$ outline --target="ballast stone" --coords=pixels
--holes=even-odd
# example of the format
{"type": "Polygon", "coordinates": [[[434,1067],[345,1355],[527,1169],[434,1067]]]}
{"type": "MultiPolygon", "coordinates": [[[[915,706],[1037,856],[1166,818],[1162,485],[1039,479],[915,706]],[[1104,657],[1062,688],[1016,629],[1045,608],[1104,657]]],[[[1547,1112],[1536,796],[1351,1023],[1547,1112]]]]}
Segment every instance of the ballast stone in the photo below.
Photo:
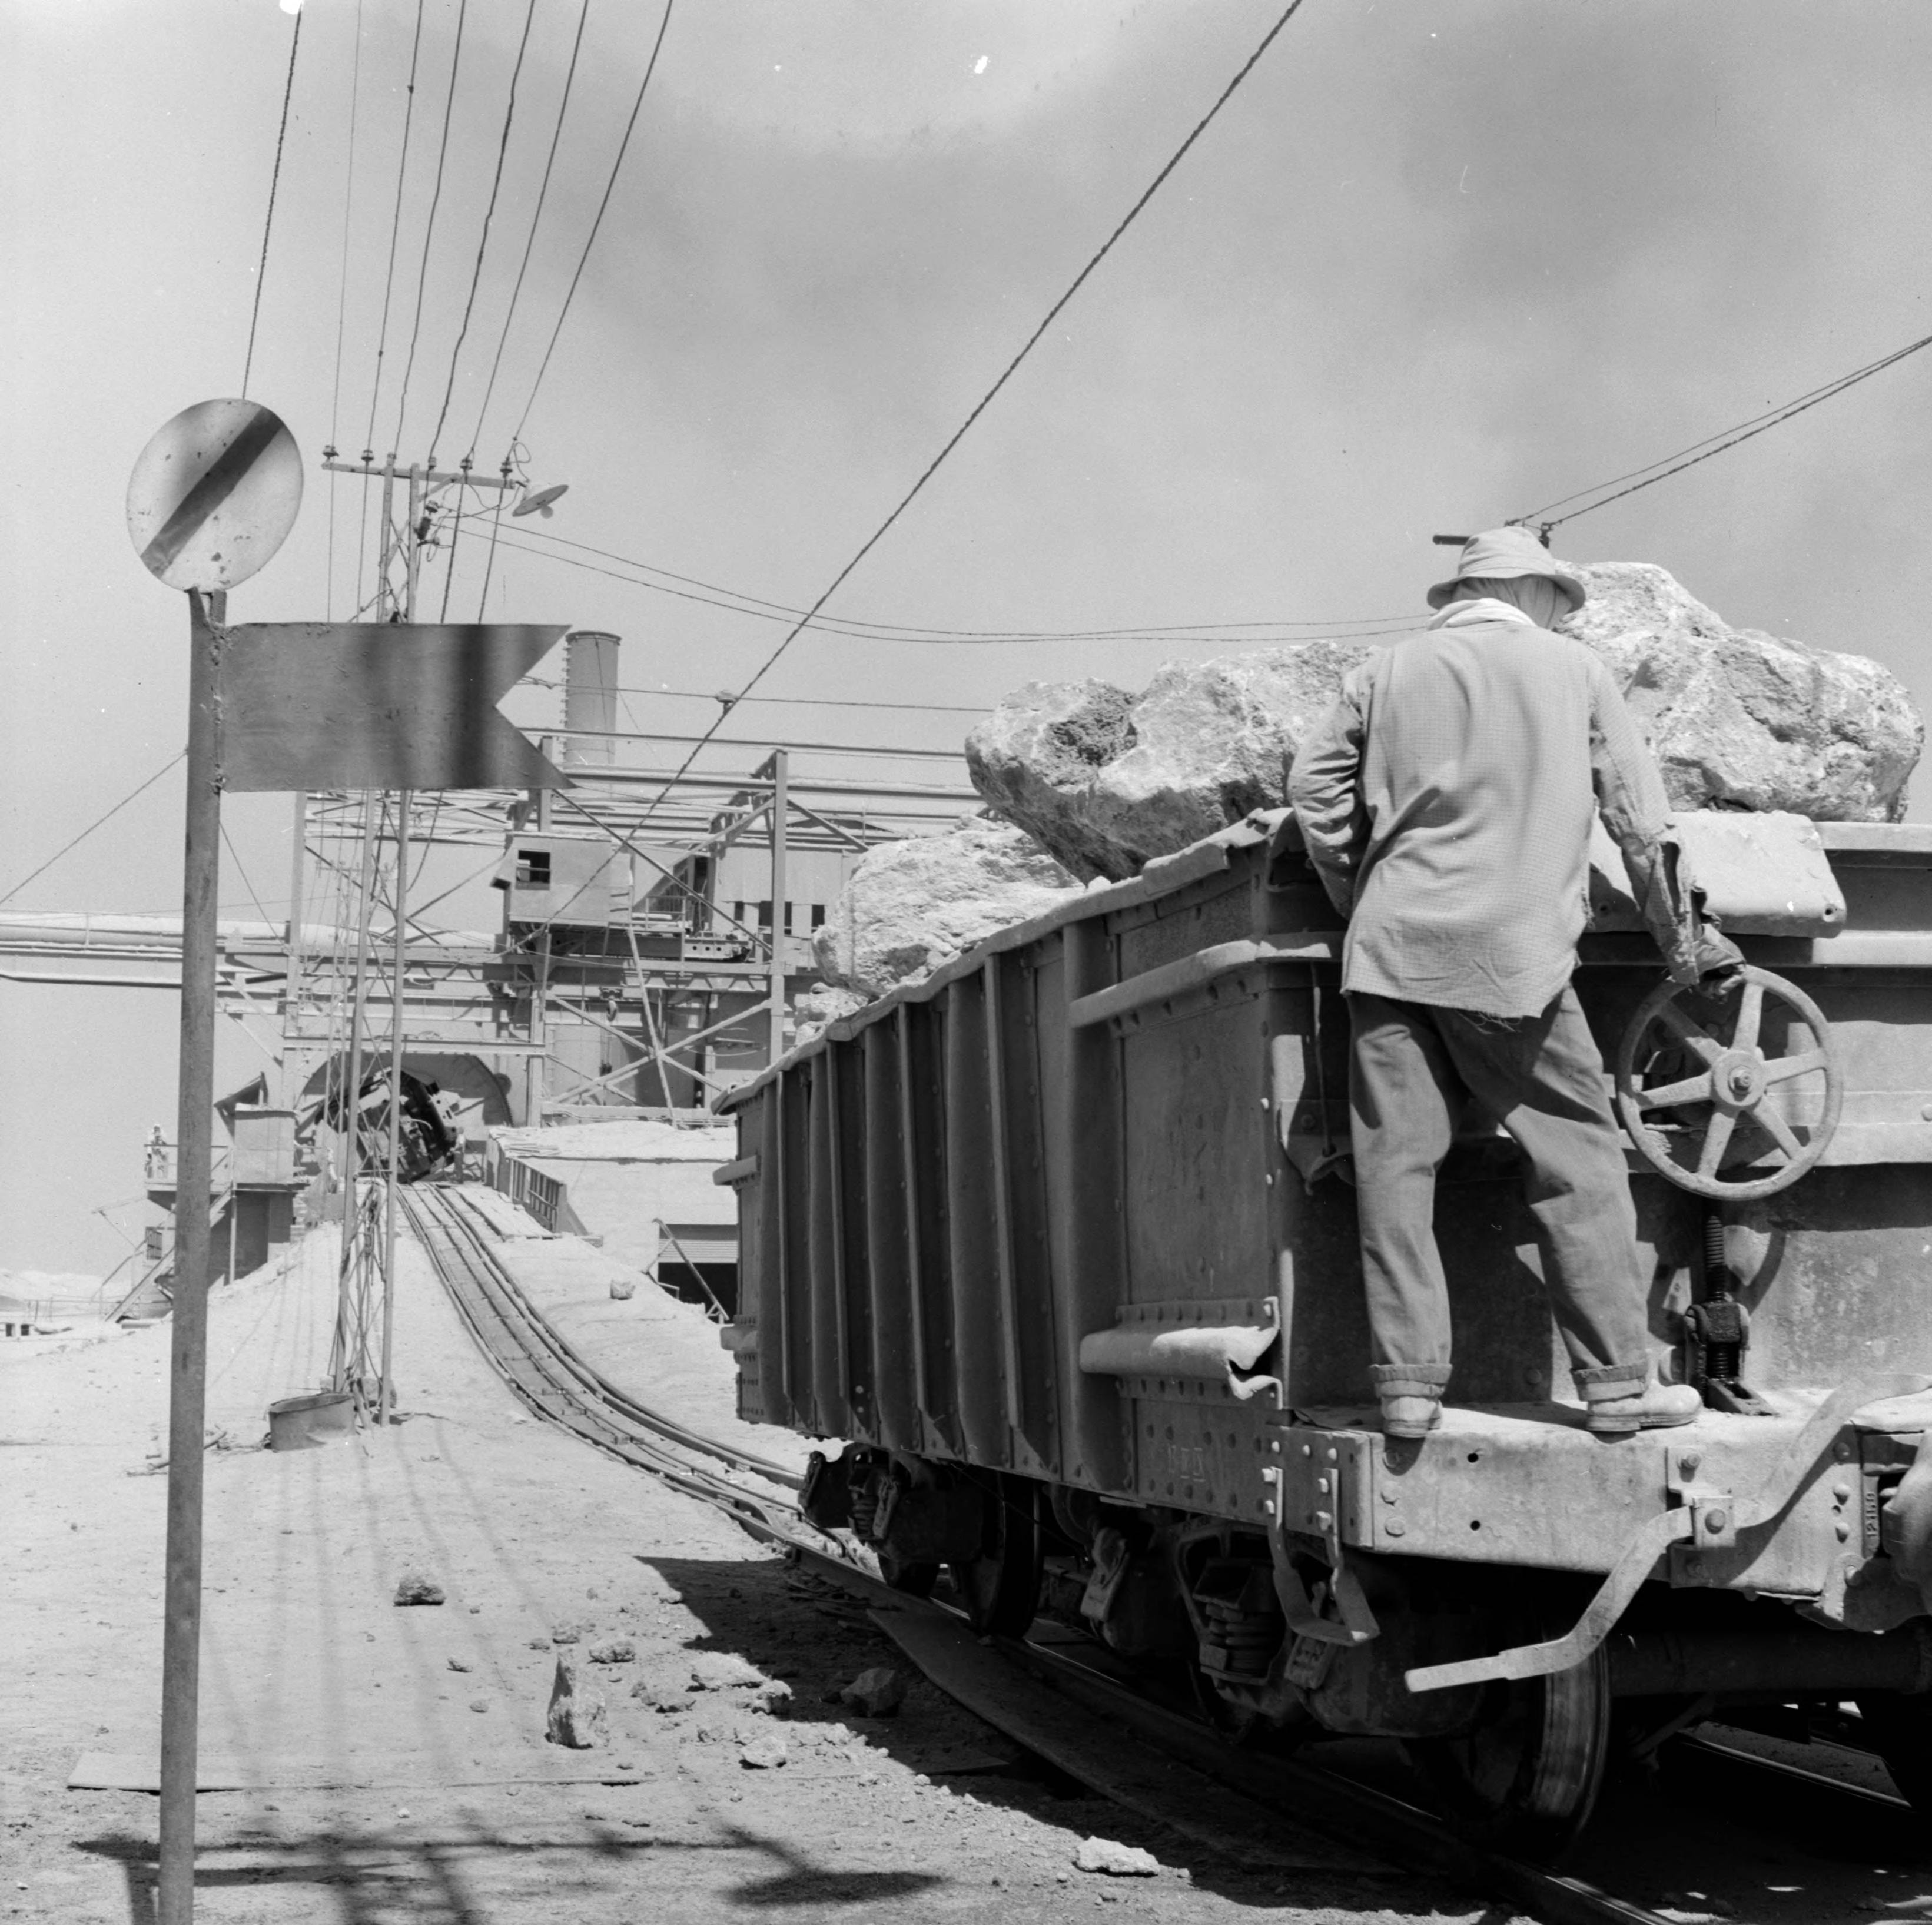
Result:
{"type": "Polygon", "coordinates": [[[1819,820],[1892,822],[1904,818],[1908,781],[1924,745],[1924,721],[1902,684],[1876,661],[1732,627],[1656,565],[1620,562],[1580,566],[1589,599],[1562,628],[1594,649],[1610,667],[1658,761],[1672,808],[1789,811],[1819,820]]]}
{"type": "Polygon", "coordinates": [[[870,1000],[903,982],[916,979],[1000,929],[1039,915],[1079,892],[1080,883],[1023,830],[980,814],[965,817],[944,834],[878,844],[856,860],[844,888],[814,940],[817,964],[827,986],[870,1000]]]}
{"type": "Polygon", "coordinates": [[[1288,772],[1299,744],[1333,702],[1345,674],[1372,652],[1366,643],[1318,640],[1210,661],[1167,664],[1138,696],[1101,681],[1029,684],[1010,694],[968,736],[965,754],[974,785],[989,805],[1027,832],[1079,879],[1126,880],[1152,858],[1173,853],[1241,820],[1253,810],[1283,805],[1288,772]]]}

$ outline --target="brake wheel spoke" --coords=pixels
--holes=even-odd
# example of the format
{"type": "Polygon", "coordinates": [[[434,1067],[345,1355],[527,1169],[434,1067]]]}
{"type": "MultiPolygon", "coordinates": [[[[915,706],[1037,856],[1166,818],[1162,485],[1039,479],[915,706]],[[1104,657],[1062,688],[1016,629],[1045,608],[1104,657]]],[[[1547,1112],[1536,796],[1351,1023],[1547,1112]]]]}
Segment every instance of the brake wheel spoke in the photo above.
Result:
{"type": "Polygon", "coordinates": [[[1753,1120],[1770,1135],[1788,1157],[1796,1160],[1804,1153],[1805,1146],[1801,1142],[1783,1117],[1767,1104],[1760,1105],[1754,1114],[1753,1120]]]}
{"type": "Polygon", "coordinates": [[[1723,1047],[1695,1021],[1672,1004],[1665,1004],[1658,1012],[1658,1018],[1708,1066],[1714,1066],[1725,1053],[1723,1047]]]}
{"type": "Polygon", "coordinates": [[[1814,1051],[1806,1054],[1778,1059],[1766,1065],[1764,1078],[1767,1085],[1786,1081],[1803,1074],[1825,1072],[1828,1066],[1826,1056],[1822,1051],[1814,1051]]]}
{"type": "Polygon", "coordinates": [[[1640,1108],[1646,1109],[1714,1100],[1714,1093],[1712,1075],[1708,1070],[1690,1078],[1636,1092],[1636,1100],[1640,1108]]]}
{"type": "Polygon", "coordinates": [[[1731,1047],[1736,1051],[1748,1054],[1756,1048],[1761,1024],[1762,1012],[1765,992],[1762,984],[1747,982],[1743,988],[1740,1009],[1731,1047]]]}
{"type": "Polygon", "coordinates": [[[1714,1175],[1733,1132],[1736,1120],[1734,1112],[1719,1109],[1713,1115],[1700,1153],[1696,1174],[1706,1178],[1714,1175]]]}

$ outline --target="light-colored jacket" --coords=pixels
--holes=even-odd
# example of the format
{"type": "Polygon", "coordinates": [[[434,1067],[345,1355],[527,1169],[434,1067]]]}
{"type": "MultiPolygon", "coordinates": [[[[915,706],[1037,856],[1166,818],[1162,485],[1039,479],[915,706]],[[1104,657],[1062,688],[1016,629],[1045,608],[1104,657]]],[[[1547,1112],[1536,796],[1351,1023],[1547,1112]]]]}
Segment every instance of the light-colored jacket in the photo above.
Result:
{"type": "Polygon", "coordinates": [[[1593,809],[1621,848],[1647,924],[1673,964],[1689,954],[1691,938],[1673,903],[1660,844],[1669,808],[1660,775],[1605,665],[1583,644],[1540,628],[1498,602],[1454,604],[1429,628],[1396,643],[1351,671],[1333,708],[1303,744],[1293,765],[1289,791],[1310,856],[1331,898],[1347,918],[1343,987],[1402,1000],[1516,1018],[1540,1012],[1568,982],[1587,916],[1588,862],[1593,809]]]}

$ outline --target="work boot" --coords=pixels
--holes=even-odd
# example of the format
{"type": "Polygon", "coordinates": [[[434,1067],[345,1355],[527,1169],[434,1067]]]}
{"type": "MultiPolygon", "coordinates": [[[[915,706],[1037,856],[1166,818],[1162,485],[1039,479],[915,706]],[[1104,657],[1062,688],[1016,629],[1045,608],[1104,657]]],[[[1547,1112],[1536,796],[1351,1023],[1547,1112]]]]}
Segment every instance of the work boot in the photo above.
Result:
{"type": "Polygon", "coordinates": [[[1372,1366],[1370,1373],[1380,1402],[1384,1435],[1399,1438],[1421,1438],[1439,1427],[1442,1422],[1442,1399],[1448,1375],[1448,1369],[1390,1365],[1372,1366]]]}
{"type": "Polygon", "coordinates": [[[1703,1414],[1702,1396],[1693,1386],[1661,1384],[1653,1372],[1640,1384],[1627,1378],[1604,1382],[1584,1382],[1579,1386],[1586,1402],[1586,1427],[1593,1434],[1606,1436],[1631,1435],[1645,1429],[1676,1426],[1690,1423],[1703,1414]]]}

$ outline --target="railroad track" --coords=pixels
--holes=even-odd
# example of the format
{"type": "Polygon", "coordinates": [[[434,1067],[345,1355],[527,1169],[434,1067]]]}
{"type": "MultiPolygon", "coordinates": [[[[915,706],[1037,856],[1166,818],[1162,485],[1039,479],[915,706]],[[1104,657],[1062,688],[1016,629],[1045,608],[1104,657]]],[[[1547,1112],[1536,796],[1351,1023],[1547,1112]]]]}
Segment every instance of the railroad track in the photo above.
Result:
{"type": "MultiPolygon", "coordinates": [[[[914,1600],[886,1586],[863,1551],[808,1524],[793,1498],[801,1480],[785,1467],[680,1425],[606,1380],[547,1322],[502,1263],[489,1221],[456,1189],[421,1185],[402,1192],[406,1217],[486,1359],[530,1409],[604,1452],[730,1515],[749,1532],[890,1612],[962,1623],[944,1603],[914,1600]]],[[[1138,1738],[1163,1759],[1176,1759],[1301,1828],[1321,1825],[1408,1870],[1435,1875],[1561,1925],[1671,1925],[1666,1917],[1582,1879],[1472,1845],[1429,1812],[1319,1765],[1238,1749],[1204,1720],[1171,1709],[1102,1666],[1040,1642],[992,1640],[1006,1665],[1138,1738]]],[[[1701,1740],[1678,1740],[1684,1750],[1721,1759],[1725,1768],[1909,1813],[1906,1801],[1744,1750],[1701,1740]]],[[[981,1698],[954,1672],[941,1686],[992,1724],[1029,1743],[992,1692],[981,1698]]],[[[919,1640],[899,1635],[890,1615],[880,1623],[919,1662],[919,1640]]],[[[1111,1796],[1110,1784],[1096,1777],[1090,1787],[1111,1796]]]]}

